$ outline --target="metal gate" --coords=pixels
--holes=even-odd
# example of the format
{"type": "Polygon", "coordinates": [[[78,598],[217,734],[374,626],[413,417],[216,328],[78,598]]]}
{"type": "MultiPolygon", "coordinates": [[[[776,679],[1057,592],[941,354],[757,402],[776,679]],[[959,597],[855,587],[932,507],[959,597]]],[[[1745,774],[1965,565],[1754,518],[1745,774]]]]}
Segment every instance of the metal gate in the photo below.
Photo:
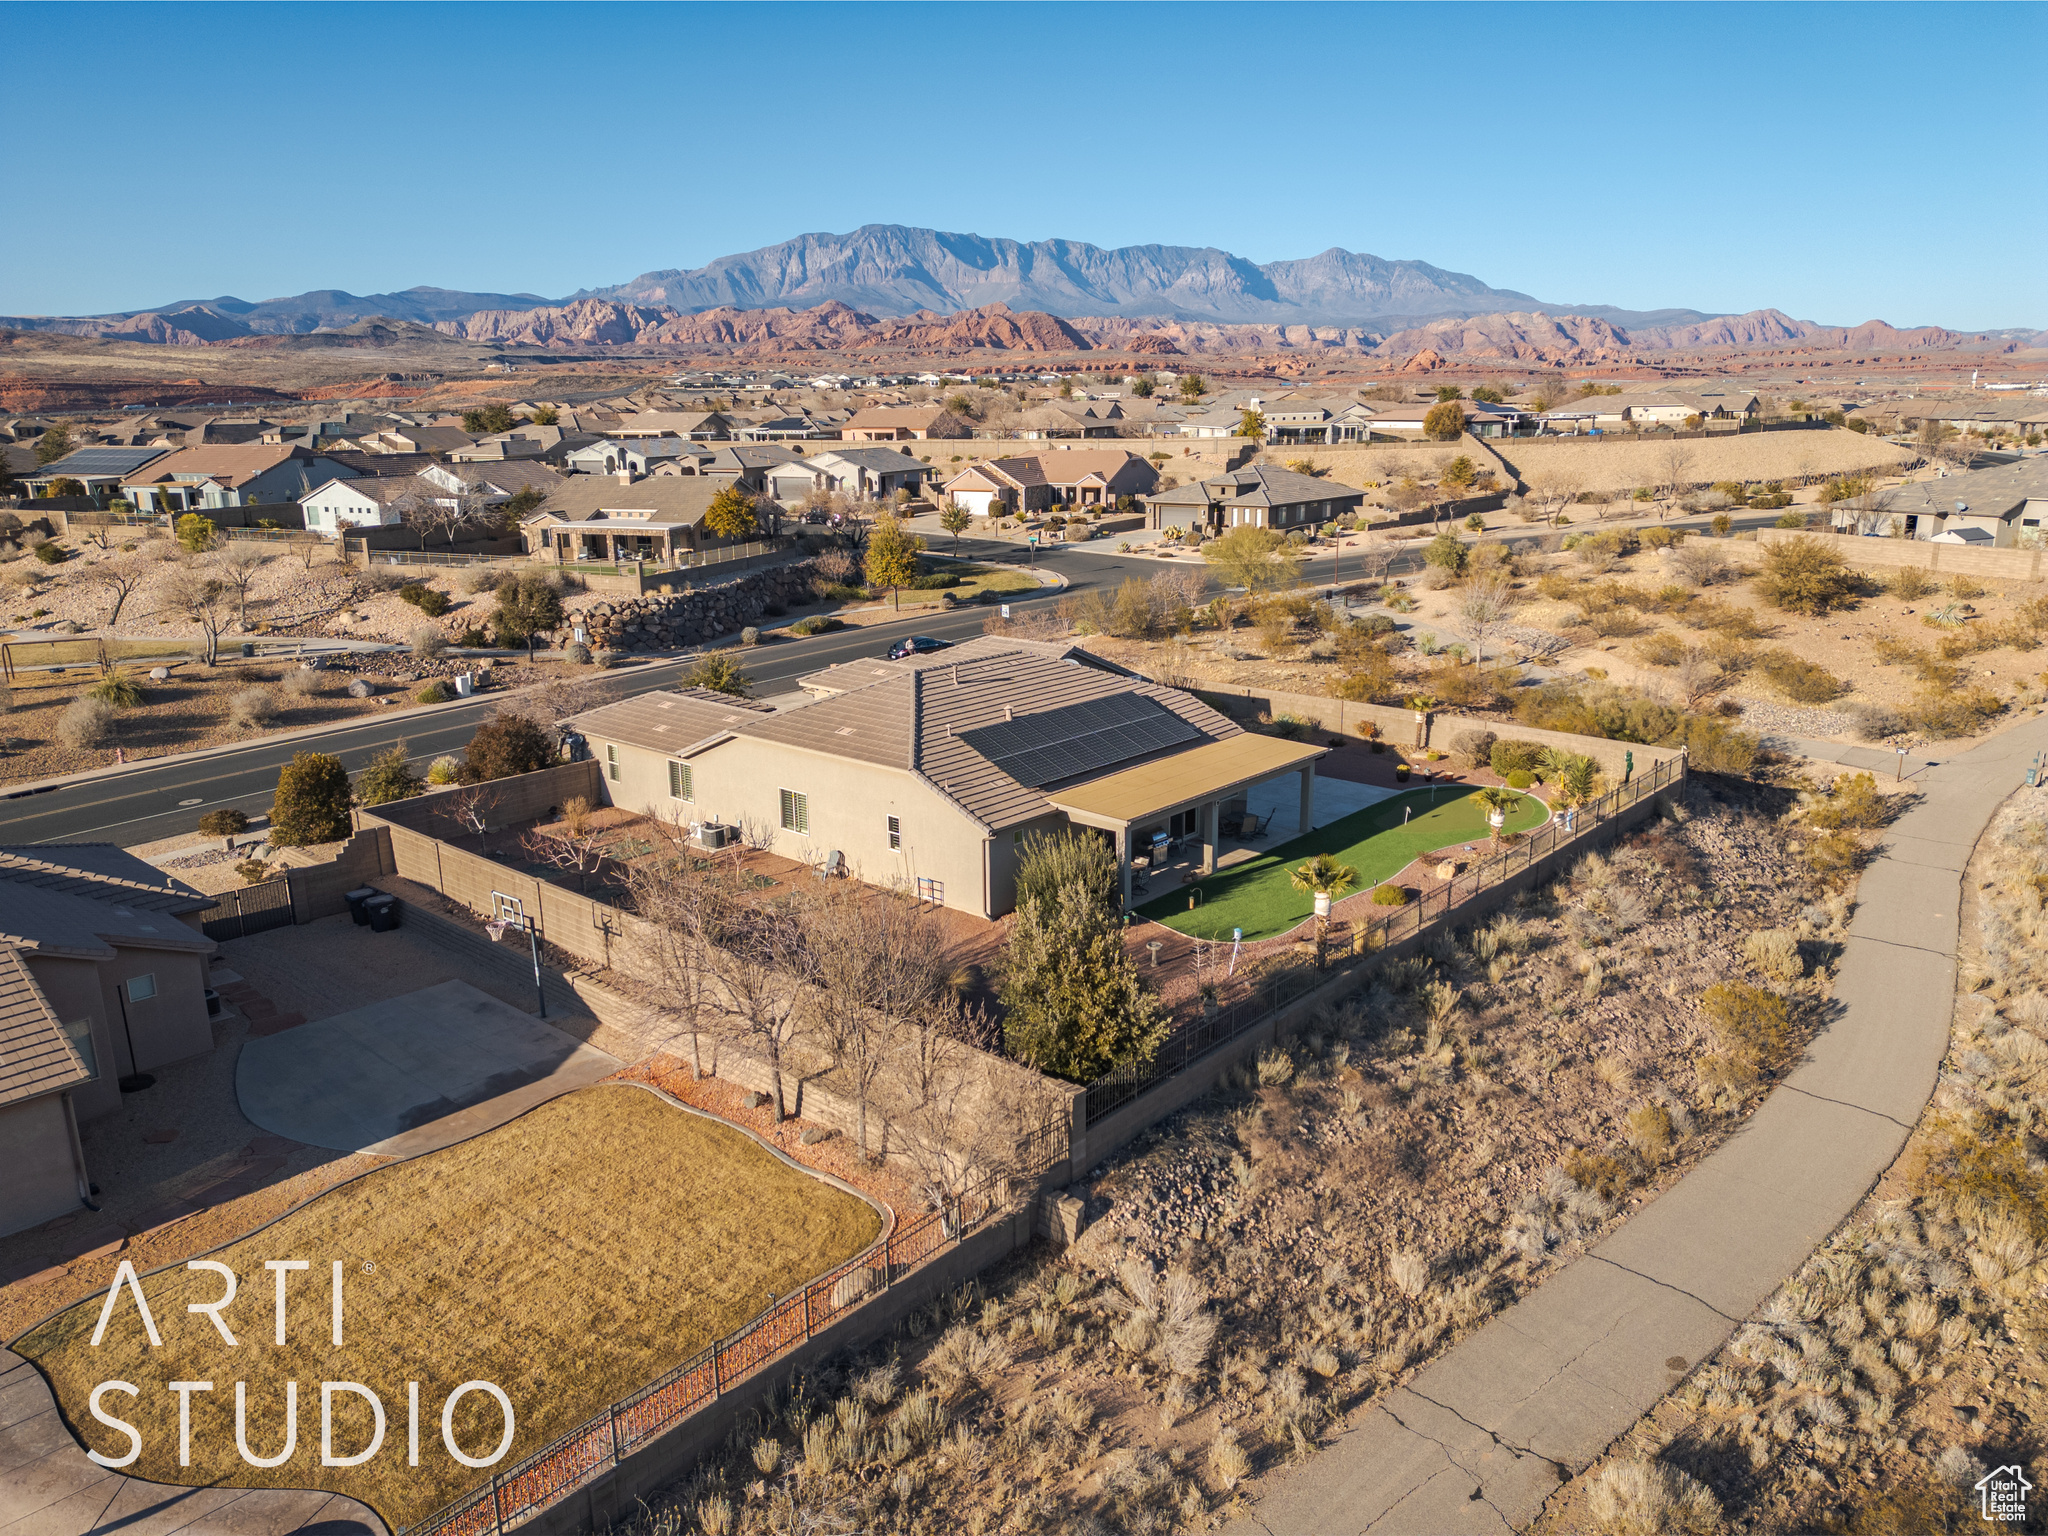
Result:
{"type": "Polygon", "coordinates": [[[225,893],[203,917],[202,928],[206,937],[221,940],[246,936],[293,924],[295,920],[287,877],[280,877],[225,893]]]}

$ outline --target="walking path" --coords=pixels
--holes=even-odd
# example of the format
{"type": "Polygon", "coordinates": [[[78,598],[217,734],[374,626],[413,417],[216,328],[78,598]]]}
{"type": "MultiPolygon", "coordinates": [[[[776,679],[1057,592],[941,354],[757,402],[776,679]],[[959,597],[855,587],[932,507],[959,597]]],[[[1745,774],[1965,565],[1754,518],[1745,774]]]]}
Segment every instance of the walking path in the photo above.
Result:
{"type": "Polygon", "coordinates": [[[1352,1428],[1306,1463],[1274,1478],[1252,1514],[1226,1527],[1227,1536],[1334,1536],[1503,1532],[1527,1526],[1560,1483],[1586,1467],[1732,1332],[1845,1219],[1896,1155],[1931,1094],[1949,1040],[1963,871],[1982,828],[2048,741],[2048,716],[2015,727],[1952,759],[1932,748],[1912,754],[1923,797],[1888,830],[1881,853],[1864,874],[1834,993],[1835,1018],[1795,1070],[1728,1143],[1597,1247],[1369,1409],[1352,1428]]]}

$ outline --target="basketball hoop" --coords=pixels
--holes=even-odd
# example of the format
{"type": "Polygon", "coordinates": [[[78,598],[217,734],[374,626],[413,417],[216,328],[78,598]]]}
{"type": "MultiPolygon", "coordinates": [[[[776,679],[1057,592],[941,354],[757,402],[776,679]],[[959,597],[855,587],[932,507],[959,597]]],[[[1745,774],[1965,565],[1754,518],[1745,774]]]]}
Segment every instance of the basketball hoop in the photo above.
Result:
{"type": "Polygon", "coordinates": [[[487,919],[484,925],[493,943],[499,942],[510,925],[506,920],[498,918],[487,919]]]}

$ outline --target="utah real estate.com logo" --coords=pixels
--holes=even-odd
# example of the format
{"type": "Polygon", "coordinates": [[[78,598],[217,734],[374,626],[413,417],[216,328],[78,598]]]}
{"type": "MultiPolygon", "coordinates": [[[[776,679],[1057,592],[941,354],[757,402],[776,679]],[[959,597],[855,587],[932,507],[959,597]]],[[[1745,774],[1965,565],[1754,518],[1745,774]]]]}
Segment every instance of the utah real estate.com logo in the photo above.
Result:
{"type": "Polygon", "coordinates": [[[2026,1521],[2026,1496],[2032,1485],[2025,1477],[2019,1464],[1996,1468],[1974,1485],[1979,1494],[1982,1517],[1987,1521],[2020,1524],[2026,1521]]]}

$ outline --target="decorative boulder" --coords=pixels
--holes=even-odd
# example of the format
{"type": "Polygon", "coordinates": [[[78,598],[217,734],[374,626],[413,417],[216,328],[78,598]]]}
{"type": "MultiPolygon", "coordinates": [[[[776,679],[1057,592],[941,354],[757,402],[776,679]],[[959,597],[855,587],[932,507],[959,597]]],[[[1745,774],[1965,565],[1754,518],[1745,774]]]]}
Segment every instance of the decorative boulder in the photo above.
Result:
{"type": "Polygon", "coordinates": [[[346,691],[349,697],[357,699],[369,698],[375,695],[376,689],[367,679],[357,678],[348,683],[346,691]]]}

